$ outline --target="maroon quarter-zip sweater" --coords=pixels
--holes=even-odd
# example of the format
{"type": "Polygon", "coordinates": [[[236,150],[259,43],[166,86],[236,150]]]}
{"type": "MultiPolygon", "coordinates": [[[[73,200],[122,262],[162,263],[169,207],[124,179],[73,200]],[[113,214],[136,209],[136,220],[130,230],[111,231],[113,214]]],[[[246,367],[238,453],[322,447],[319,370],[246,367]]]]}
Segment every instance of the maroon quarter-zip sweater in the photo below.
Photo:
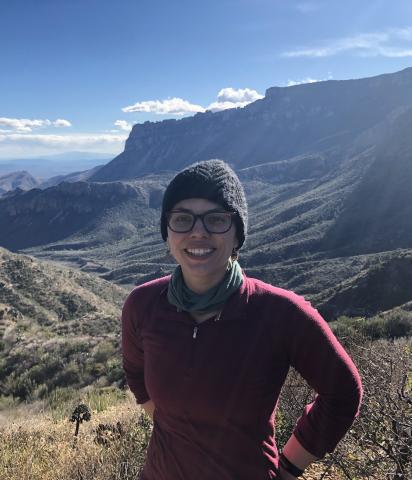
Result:
{"type": "Polygon", "coordinates": [[[188,313],[179,311],[167,301],[168,276],[134,288],[125,303],[122,316],[123,363],[128,383],[139,404],[152,400],[155,404],[154,427],[141,480],[268,480],[276,477],[278,453],[275,441],[275,410],[280,391],[290,366],[295,367],[317,393],[315,401],[306,407],[294,430],[295,437],[307,451],[320,458],[333,449],[351,425],[358,412],[362,390],[360,378],[355,366],[318,312],[300,296],[245,276],[241,289],[230,297],[220,316],[197,325],[188,313]]]}

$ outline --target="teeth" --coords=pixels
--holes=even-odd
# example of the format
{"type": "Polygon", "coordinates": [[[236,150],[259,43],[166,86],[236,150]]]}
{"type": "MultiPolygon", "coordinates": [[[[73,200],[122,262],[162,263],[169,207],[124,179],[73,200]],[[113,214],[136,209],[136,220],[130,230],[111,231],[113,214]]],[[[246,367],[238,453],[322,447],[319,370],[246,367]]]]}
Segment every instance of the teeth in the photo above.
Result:
{"type": "Polygon", "coordinates": [[[213,251],[213,249],[203,249],[197,248],[195,249],[187,249],[186,251],[192,255],[199,256],[207,255],[213,251]]]}

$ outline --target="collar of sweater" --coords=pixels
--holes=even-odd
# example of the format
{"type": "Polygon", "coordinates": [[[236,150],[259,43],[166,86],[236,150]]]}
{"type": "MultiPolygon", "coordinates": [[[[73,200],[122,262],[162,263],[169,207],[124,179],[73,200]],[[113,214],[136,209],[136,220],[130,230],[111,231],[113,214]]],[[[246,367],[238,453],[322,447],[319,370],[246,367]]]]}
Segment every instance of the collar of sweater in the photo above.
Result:
{"type": "MultiPolygon", "coordinates": [[[[228,322],[247,317],[247,306],[249,301],[251,284],[243,271],[243,282],[240,288],[228,299],[216,321],[223,322],[228,322]]],[[[172,305],[168,302],[167,296],[168,280],[160,292],[158,305],[161,309],[166,311],[171,314],[172,317],[178,320],[192,323],[195,321],[188,312],[179,311],[176,307],[172,305]],[[172,314],[178,314],[176,317],[172,314]]],[[[170,279],[170,275],[164,279],[170,279]]]]}

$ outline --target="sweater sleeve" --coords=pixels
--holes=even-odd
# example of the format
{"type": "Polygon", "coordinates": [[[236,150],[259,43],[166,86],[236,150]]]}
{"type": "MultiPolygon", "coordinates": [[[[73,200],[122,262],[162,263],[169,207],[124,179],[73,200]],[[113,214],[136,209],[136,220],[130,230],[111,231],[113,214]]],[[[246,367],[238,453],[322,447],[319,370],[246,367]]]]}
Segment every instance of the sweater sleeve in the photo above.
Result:
{"type": "Polygon", "coordinates": [[[125,301],[122,312],[122,343],[123,365],[127,382],[136,399],[138,404],[146,403],[150,398],[145,386],[144,371],[144,354],[140,334],[140,324],[144,309],[143,305],[138,300],[138,289],[134,289],[125,301]]]}
{"type": "Polygon", "coordinates": [[[295,295],[293,312],[290,317],[289,327],[290,349],[289,353],[291,365],[296,369],[316,392],[315,401],[306,406],[302,415],[295,426],[294,435],[306,450],[320,459],[328,452],[332,452],[340,440],[345,434],[358,414],[362,395],[362,386],[359,374],[352,360],[338,341],[325,321],[318,312],[304,298],[295,295]]]}

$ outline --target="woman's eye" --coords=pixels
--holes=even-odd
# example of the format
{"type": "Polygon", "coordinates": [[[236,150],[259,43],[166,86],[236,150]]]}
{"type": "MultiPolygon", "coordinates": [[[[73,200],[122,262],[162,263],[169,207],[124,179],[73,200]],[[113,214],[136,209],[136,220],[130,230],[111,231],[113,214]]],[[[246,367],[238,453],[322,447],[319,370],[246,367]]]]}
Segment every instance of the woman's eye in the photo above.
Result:
{"type": "Polygon", "coordinates": [[[173,221],[179,223],[189,223],[192,221],[192,217],[190,215],[184,214],[180,214],[173,217],[173,221]]]}
{"type": "Polygon", "coordinates": [[[211,214],[213,215],[208,215],[207,219],[210,224],[217,224],[226,223],[227,220],[225,215],[215,215],[211,214]]]}

